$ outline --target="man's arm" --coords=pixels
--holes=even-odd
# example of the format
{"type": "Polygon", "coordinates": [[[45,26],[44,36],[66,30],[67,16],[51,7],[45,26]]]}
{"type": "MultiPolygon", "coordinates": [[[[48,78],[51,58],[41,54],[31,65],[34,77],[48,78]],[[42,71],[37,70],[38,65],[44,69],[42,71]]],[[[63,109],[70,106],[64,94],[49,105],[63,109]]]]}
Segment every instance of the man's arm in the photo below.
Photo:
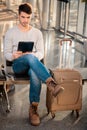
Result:
{"type": "Polygon", "coordinates": [[[44,58],[44,48],[43,37],[42,32],[39,31],[36,45],[35,46],[35,51],[36,49],[35,53],[32,53],[40,60],[44,58]]]}
{"type": "Polygon", "coordinates": [[[8,30],[5,35],[4,40],[4,55],[7,60],[12,61],[13,60],[12,51],[12,46],[11,37],[12,35],[9,30],[8,30]]]}

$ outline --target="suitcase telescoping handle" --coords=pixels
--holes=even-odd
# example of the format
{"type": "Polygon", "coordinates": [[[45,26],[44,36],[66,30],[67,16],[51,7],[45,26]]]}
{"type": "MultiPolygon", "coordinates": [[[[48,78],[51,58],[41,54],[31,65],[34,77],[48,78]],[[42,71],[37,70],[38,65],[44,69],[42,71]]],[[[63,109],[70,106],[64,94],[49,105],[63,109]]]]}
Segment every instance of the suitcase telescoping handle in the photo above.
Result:
{"type": "Polygon", "coordinates": [[[70,68],[70,61],[71,51],[72,47],[71,49],[72,45],[72,40],[68,38],[63,38],[65,39],[61,39],[59,42],[60,48],[60,55],[59,68],[62,68],[63,60],[62,62],[63,58],[63,54],[62,47],[63,49],[63,44],[66,43],[66,44],[69,43],[69,51],[67,61],[66,68],[70,68]]]}

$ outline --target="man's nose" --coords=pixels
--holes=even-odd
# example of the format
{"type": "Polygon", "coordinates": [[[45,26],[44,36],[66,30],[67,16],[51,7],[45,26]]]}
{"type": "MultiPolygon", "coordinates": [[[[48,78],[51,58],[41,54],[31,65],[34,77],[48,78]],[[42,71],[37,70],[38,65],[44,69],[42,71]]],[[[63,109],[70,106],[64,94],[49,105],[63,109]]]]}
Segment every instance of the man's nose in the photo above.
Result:
{"type": "Polygon", "coordinates": [[[29,21],[28,20],[28,18],[25,18],[25,22],[29,21]]]}

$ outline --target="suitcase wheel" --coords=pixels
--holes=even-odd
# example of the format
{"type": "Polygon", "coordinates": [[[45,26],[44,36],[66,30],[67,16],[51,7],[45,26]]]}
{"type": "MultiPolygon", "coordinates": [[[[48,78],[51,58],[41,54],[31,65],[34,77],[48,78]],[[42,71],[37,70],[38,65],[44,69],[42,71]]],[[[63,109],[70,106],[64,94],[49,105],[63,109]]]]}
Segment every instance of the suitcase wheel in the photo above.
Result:
{"type": "Polygon", "coordinates": [[[52,118],[55,118],[55,114],[56,113],[52,112],[51,113],[52,118]]]}
{"type": "Polygon", "coordinates": [[[74,113],[74,110],[72,110],[71,115],[75,114],[74,113]]]}
{"type": "Polygon", "coordinates": [[[47,113],[48,115],[50,111],[48,110],[50,109],[47,109],[47,113]]]}
{"type": "Polygon", "coordinates": [[[79,110],[76,110],[76,116],[78,119],[79,115],[79,110]]]}
{"type": "MultiPolygon", "coordinates": [[[[75,110],[76,112],[76,118],[80,117],[79,116],[79,110],[75,110]]],[[[71,114],[74,114],[74,110],[72,110],[71,114]]]]}
{"type": "Polygon", "coordinates": [[[12,110],[8,109],[7,108],[6,113],[8,113],[12,110]]]}

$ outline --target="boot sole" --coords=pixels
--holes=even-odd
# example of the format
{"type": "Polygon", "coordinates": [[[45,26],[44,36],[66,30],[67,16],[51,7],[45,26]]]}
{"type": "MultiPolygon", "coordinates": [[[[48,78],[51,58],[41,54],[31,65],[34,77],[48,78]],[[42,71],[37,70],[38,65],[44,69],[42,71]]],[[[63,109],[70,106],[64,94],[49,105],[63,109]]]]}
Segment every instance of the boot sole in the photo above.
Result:
{"type": "Polygon", "coordinates": [[[40,121],[37,123],[33,123],[29,117],[29,121],[32,126],[36,126],[40,125],[40,121]]]}
{"type": "Polygon", "coordinates": [[[40,125],[40,121],[39,123],[34,123],[30,122],[30,123],[32,126],[36,126],[40,125]]]}

